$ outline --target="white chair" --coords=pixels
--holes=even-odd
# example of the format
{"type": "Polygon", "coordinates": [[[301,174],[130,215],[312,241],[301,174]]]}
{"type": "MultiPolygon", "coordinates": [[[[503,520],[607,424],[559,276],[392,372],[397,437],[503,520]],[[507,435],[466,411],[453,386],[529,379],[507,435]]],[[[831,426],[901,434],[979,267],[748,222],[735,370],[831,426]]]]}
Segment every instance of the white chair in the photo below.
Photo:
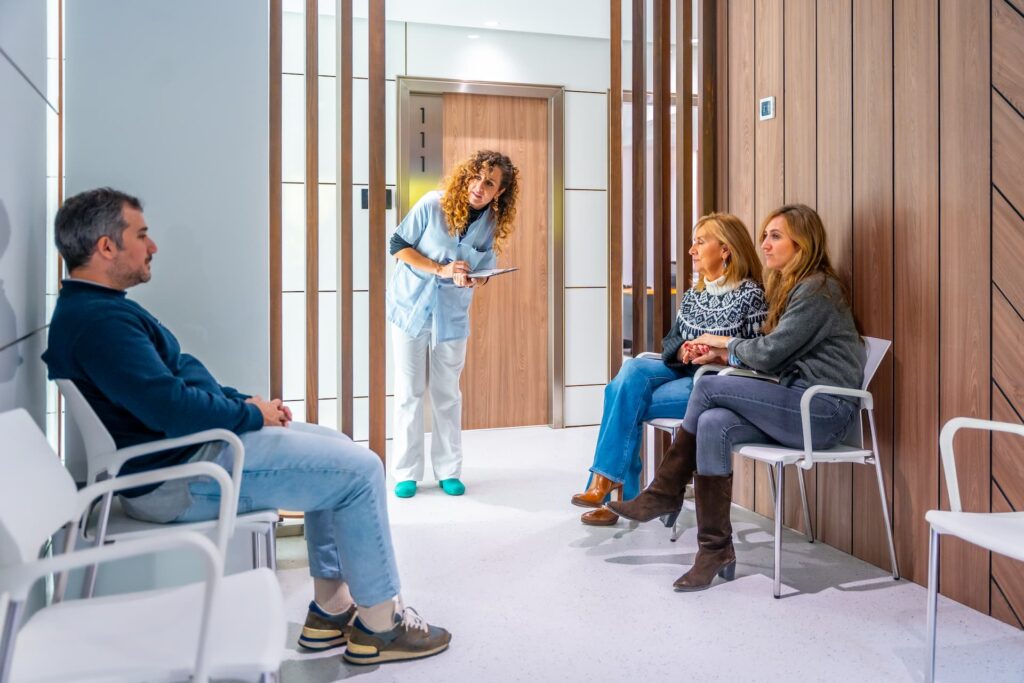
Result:
{"type": "MultiPolygon", "coordinates": [[[[218,441],[227,441],[225,435],[235,436],[227,430],[207,430],[179,438],[159,440],[117,450],[113,438],[75,384],[70,380],[59,378],[56,382],[65,399],[68,414],[81,435],[85,452],[87,469],[87,485],[118,475],[125,462],[134,457],[182,446],[218,441]]],[[[128,539],[158,531],[184,528],[207,533],[214,529],[215,521],[201,522],[184,525],[165,525],[141,521],[127,516],[113,498],[113,493],[108,493],[101,501],[93,537],[89,536],[90,519],[86,519],[81,526],[82,539],[96,545],[128,539]]],[[[235,528],[252,534],[252,567],[265,566],[276,571],[276,525],[280,518],[277,510],[261,510],[238,516],[235,528]]],[[[232,481],[236,508],[244,460],[244,452],[239,442],[234,451],[232,481]]],[[[90,598],[95,587],[96,567],[88,567],[84,578],[83,595],[90,598]]],[[[61,576],[55,593],[58,599],[62,599],[66,583],[66,576],[61,576]]],[[[75,533],[68,533],[68,548],[74,540],[75,533]]]]}
{"type": "Polygon", "coordinates": [[[936,657],[936,616],[938,592],[939,552],[939,535],[949,534],[991,551],[1024,562],[1024,512],[994,513],[963,512],[958,483],[953,445],[955,433],[961,429],[969,429],[1004,432],[1024,437],[1024,425],[958,417],[946,422],[940,434],[940,451],[949,500],[949,511],[932,510],[925,514],[930,527],[927,620],[928,656],[926,667],[926,681],[930,683],[934,680],[936,657]]]}
{"type": "Polygon", "coordinates": [[[0,465],[0,593],[10,597],[0,637],[0,683],[74,681],[208,681],[208,677],[268,681],[276,680],[284,648],[286,626],[281,591],[273,572],[263,568],[223,578],[223,550],[235,521],[233,485],[224,469],[211,463],[195,463],[105,480],[80,491],[26,411],[20,409],[0,414],[0,439],[4,445],[0,465]],[[193,476],[210,476],[218,482],[222,491],[217,537],[220,548],[196,532],[179,530],[37,560],[48,537],[63,525],[76,523],[96,500],[115,490],[193,476]],[[203,560],[206,582],[176,588],[65,602],[44,608],[21,624],[27,593],[40,578],[80,567],[178,548],[191,549],[203,560]]]}
{"type": "Polygon", "coordinates": [[[891,345],[887,340],[865,337],[867,357],[861,390],[819,385],[810,386],[801,397],[801,413],[803,448],[793,449],[773,444],[756,443],[736,445],[734,454],[765,463],[774,473],[775,485],[773,489],[775,509],[774,530],[775,534],[773,595],[779,599],[781,592],[781,547],[785,465],[796,465],[800,474],[801,493],[809,539],[813,540],[809,519],[802,471],[811,469],[817,463],[855,463],[875,466],[880,500],[888,543],[893,580],[898,580],[899,576],[877,440],[873,408],[873,398],[867,388],[891,345]],[[860,400],[860,411],[857,417],[858,426],[850,429],[843,442],[830,449],[816,450],[812,449],[810,407],[811,400],[818,394],[856,397],[860,400]],[[866,412],[871,434],[871,449],[865,449],[863,417],[866,412]]]}

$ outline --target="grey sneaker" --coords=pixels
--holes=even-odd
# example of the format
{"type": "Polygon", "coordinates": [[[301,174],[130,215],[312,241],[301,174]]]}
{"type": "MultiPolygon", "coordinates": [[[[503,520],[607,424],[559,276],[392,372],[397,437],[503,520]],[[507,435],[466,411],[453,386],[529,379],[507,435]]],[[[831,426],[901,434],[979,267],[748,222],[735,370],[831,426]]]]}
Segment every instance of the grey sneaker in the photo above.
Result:
{"type": "Polygon", "coordinates": [[[352,629],[352,625],[356,618],[356,608],[354,604],[346,611],[337,615],[331,615],[320,608],[315,602],[311,600],[306,620],[298,640],[298,645],[306,650],[321,651],[345,645],[348,641],[352,629]]]}
{"type": "Polygon", "coordinates": [[[414,609],[406,607],[401,614],[395,614],[395,627],[389,631],[378,633],[367,628],[358,617],[355,619],[346,650],[343,655],[344,659],[352,664],[363,665],[374,664],[392,661],[418,659],[437,654],[448,648],[451,638],[450,633],[442,628],[428,624],[414,609]]]}

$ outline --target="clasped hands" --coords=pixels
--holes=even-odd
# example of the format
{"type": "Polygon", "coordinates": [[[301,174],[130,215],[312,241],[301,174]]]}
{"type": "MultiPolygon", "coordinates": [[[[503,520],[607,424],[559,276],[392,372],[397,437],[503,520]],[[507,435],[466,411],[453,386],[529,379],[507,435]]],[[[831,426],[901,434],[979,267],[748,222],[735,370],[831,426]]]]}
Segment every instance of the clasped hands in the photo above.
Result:
{"type": "Polygon", "coordinates": [[[275,399],[268,401],[259,396],[253,396],[245,400],[245,403],[256,405],[262,413],[265,426],[287,427],[292,420],[292,412],[290,408],[283,403],[281,399],[275,399]]]}
{"type": "Polygon", "coordinates": [[[452,279],[456,287],[475,287],[485,283],[486,279],[481,281],[475,278],[471,278],[467,275],[471,270],[469,264],[464,261],[458,260],[442,265],[438,264],[437,276],[446,279],[452,279]]]}
{"type": "Polygon", "coordinates": [[[696,365],[715,364],[728,364],[728,355],[727,345],[730,337],[718,335],[704,334],[695,339],[683,343],[676,355],[679,362],[685,364],[691,363],[696,365]]]}

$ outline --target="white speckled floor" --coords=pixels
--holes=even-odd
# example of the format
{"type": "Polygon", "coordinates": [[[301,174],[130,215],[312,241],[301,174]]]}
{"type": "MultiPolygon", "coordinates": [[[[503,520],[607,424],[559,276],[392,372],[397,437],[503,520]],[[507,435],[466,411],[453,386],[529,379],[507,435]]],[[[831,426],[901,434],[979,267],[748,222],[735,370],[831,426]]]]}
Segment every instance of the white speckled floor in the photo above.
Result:
{"type": "MultiPolygon", "coordinates": [[[[281,672],[284,683],[324,683],[352,678],[367,683],[379,681],[531,681],[535,682],[622,681],[643,677],[645,683],[660,681],[919,681],[924,677],[925,590],[822,544],[810,544],[788,532],[783,552],[784,599],[771,598],[771,527],[766,519],[734,507],[739,567],[737,580],[694,595],[674,593],[670,584],[691,562],[696,546],[692,507],[687,513],[687,529],[677,543],[670,543],[667,529],[656,523],[600,529],[582,526],[567,499],[584,483],[597,429],[526,429],[468,432],[464,436],[466,497],[449,498],[431,484],[410,500],[390,499],[391,521],[407,604],[454,632],[451,650],[431,659],[366,668],[347,665],[335,654],[299,654],[294,643],[312,592],[302,539],[280,539],[281,577],[289,620],[289,651],[281,672]]],[[[939,614],[939,681],[1024,681],[1024,633],[943,598],[939,614]]]]}

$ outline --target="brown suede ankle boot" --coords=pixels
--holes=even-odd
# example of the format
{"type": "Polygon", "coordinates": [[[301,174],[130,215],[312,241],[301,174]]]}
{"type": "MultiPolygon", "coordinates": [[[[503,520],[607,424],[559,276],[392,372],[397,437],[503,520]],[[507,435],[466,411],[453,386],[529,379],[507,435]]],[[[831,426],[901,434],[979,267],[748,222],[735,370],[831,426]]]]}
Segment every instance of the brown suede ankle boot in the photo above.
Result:
{"type": "Polygon", "coordinates": [[[616,488],[620,488],[621,484],[615,482],[601,475],[593,473],[589,488],[583,493],[573,495],[571,500],[572,504],[581,507],[596,508],[600,508],[608,494],[616,488]]]}
{"type": "Polygon", "coordinates": [[[664,456],[651,484],[633,500],[622,502],[610,502],[605,505],[607,509],[628,520],[640,522],[647,522],[663,515],[677,513],[682,506],[686,488],[696,469],[696,436],[681,428],[678,436],[664,456]]]}
{"type": "Polygon", "coordinates": [[[727,476],[695,476],[694,485],[699,549],[692,568],[674,583],[675,590],[685,592],[703,590],[709,587],[716,575],[731,581],[735,576],[736,558],[732,540],[731,510],[733,478],[731,474],[727,476]]]}

